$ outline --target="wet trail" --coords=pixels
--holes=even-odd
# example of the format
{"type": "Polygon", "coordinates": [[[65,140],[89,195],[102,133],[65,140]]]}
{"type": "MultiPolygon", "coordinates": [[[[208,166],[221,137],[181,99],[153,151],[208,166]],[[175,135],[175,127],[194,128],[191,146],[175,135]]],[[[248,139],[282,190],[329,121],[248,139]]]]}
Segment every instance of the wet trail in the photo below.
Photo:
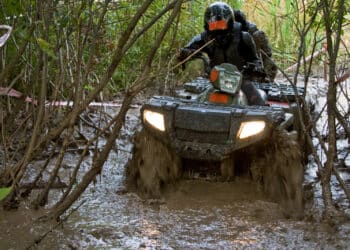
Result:
{"type": "MultiPolygon", "coordinates": [[[[124,193],[122,166],[108,165],[110,168],[102,175],[101,182],[87,192],[82,199],[86,199],[87,203],[65,223],[64,229],[52,234],[43,242],[43,246],[48,247],[67,248],[71,246],[78,249],[92,248],[142,249],[213,249],[258,248],[268,249],[295,248],[315,249],[325,247],[346,249],[349,245],[350,222],[336,227],[316,222],[315,214],[308,216],[302,221],[288,220],[283,217],[280,207],[276,203],[270,202],[258,188],[249,180],[241,179],[234,182],[214,182],[190,180],[184,180],[179,183],[176,190],[168,189],[163,200],[143,200],[133,193],[124,193]]],[[[121,159],[115,155],[110,160],[111,165],[121,159]]]]}
{"type": "MultiPolygon", "coordinates": [[[[131,146],[130,142],[134,129],[138,122],[137,110],[131,110],[128,116],[126,127],[123,131],[122,139],[118,140],[119,152],[112,152],[97,183],[90,186],[75,206],[84,201],[84,205],[71,215],[63,225],[54,230],[42,241],[38,249],[239,249],[243,248],[258,249],[348,249],[350,245],[350,221],[346,218],[336,225],[321,223],[322,200],[315,167],[310,162],[305,175],[305,187],[307,200],[304,220],[285,219],[279,205],[269,200],[256,184],[242,177],[232,182],[214,182],[199,180],[181,180],[175,188],[169,187],[162,200],[144,200],[132,192],[126,192],[124,182],[125,178],[124,165],[130,157],[131,146]]],[[[7,212],[0,211],[0,249],[24,249],[36,237],[47,231],[52,226],[33,223],[38,214],[22,214],[15,216],[7,212]]],[[[349,207],[336,180],[333,180],[335,198],[342,202],[345,207],[349,207]]],[[[74,154],[67,156],[67,164],[74,166],[74,154]]],[[[344,178],[349,180],[348,169],[341,172],[344,178]]],[[[87,169],[90,165],[89,160],[83,165],[87,169]]],[[[55,191],[51,195],[56,195],[61,191],[55,191]]],[[[349,147],[344,142],[343,147],[349,147]]],[[[350,214],[349,208],[346,214],[350,214]]]]}
{"type": "Polygon", "coordinates": [[[182,180],[176,190],[168,189],[163,200],[143,200],[133,193],[124,193],[124,176],[122,166],[114,163],[120,161],[120,156],[115,155],[110,158],[108,166],[103,174],[99,183],[92,187],[81,199],[87,201],[78,211],[72,215],[62,228],[49,235],[41,244],[44,250],[48,248],[57,249],[84,249],[88,248],[95,249],[211,249],[259,248],[268,249],[293,248],[301,248],[312,249],[326,247],[346,249],[349,242],[350,223],[336,228],[307,219],[302,221],[288,220],[284,218],[278,205],[268,200],[260,190],[249,180],[241,179],[234,182],[214,182],[190,180],[182,180]]]}

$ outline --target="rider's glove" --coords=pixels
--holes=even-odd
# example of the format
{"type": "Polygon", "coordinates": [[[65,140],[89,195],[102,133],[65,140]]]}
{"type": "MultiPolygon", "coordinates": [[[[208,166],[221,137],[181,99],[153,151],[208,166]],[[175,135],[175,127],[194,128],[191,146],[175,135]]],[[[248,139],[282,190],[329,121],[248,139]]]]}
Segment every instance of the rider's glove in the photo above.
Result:
{"type": "Polygon", "coordinates": [[[180,62],[184,60],[190,56],[194,51],[191,49],[186,48],[182,48],[178,51],[177,58],[179,62],[180,60],[180,62]]]}
{"type": "Polygon", "coordinates": [[[260,63],[256,64],[255,63],[253,70],[255,72],[259,73],[263,73],[264,71],[264,70],[260,63]]]}

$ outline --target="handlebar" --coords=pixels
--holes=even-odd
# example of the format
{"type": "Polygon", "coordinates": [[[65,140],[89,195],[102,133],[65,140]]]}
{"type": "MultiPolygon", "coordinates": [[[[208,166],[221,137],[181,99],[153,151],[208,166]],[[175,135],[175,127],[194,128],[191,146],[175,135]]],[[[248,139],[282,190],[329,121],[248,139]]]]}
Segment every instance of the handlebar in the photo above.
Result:
{"type": "Polygon", "coordinates": [[[242,74],[246,74],[253,75],[257,77],[260,77],[265,78],[267,76],[265,72],[262,67],[260,67],[253,63],[248,62],[245,66],[243,66],[242,74]]]}
{"type": "MultiPolygon", "coordinates": [[[[205,72],[209,75],[211,70],[210,63],[210,59],[202,53],[197,53],[194,50],[186,48],[185,48],[180,49],[180,50],[178,58],[181,62],[180,64],[182,64],[182,68],[185,69],[185,66],[186,62],[196,59],[200,59],[203,61],[205,72]]],[[[252,77],[264,79],[268,76],[267,75],[263,69],[263,68],[256,64],[251,62],[248,62],[243,68],[241,72],[244,75],[248,75],[252,77]]]]}

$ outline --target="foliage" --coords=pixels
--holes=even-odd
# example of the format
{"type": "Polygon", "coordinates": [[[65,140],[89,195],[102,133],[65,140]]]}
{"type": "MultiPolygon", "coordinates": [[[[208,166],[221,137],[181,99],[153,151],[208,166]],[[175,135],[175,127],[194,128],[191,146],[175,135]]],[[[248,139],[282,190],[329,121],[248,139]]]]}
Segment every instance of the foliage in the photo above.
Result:
{"type": "Polygon", "coordinates": [[[12,188],[8,187],[10,188],[0,188],[0,201],[1,201],[11,192],[12,188]]]}

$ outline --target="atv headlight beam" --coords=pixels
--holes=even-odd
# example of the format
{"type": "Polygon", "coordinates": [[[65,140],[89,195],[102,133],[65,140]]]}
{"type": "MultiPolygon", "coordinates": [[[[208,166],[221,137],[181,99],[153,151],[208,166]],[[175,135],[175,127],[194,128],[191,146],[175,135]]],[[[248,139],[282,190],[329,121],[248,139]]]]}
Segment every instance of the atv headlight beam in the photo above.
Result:
{"type": "Polygon", "coordinates": [[[164,115],[158,112],[156,112],[148,110],[144,110],[143,113],[143,117],[145,122],[146,122],[155,128],[161,131],[165,131],[164,115]]]}
{"type": "Polygon", "coordinates": [[[266,125],[265,121],[249,121],[245,122],[242,122],[238,134],[238,138],[240,139],[244,139],[258,134],[264,131],[266,125]]]}

